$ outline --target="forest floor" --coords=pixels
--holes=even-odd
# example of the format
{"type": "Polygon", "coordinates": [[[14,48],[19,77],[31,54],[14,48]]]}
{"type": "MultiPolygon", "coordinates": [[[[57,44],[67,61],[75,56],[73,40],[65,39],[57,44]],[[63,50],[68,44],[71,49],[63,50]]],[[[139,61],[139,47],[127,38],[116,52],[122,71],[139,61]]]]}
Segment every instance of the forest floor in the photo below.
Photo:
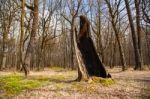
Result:
{"type": "MultiPolygon", "coordinates": [[[[45,83],[41,86],[36,88],[36,86],[32,88],[28,87],[28,90],[25,90],[19,93],[16,93],[11,96],[11,99],[150,99],[150,71],[133,71],[132,69],[122,72],[120,68],[108,69],[115,83],[108,85],[110,84],[94,83],[82,82],[78,82],[72,81],[77,78],[77,71],[74,71],[57,68],[47,68],[43,71],[37,72],[30,72],[30,74],[28,78],[23,78],[25,79],[29,79],[33,80],[34,79],[45,83]]],[[[16,74],[16,72],[3,71],[3,73],[1,70],[0,75],[4,77],[8,75],[16,74]]],[[[0,92],[0,98],[5,99],[6,93],[5,96],[3,92],[3,95],[1,90],[0,92]]],[[[17,73],[17,74],[21,75],[23,74],[17,73]]]]}

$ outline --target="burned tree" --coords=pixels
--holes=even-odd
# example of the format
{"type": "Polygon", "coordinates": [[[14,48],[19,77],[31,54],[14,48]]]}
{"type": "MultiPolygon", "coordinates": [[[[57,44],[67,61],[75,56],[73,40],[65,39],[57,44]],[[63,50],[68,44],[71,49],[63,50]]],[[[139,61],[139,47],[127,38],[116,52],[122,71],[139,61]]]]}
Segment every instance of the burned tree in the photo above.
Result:
{"type": "MultiPolygon", "coordinates": [[[[81,67],[85,66],[87,73],[90,76],[104,77],[103,78],[111,77],[111,75],[107,73],[105,68],[98,56],[96,52],[95,47],[92,40],[90,36],[90,24],[88,20],[85,16],[80,16],[80,29],[78,37],[78,44],[77,44],[79,49],[81,53],[81,57],[83,61],[84,65],[81,67]]],[[[81,70],[80,70],[81,71],[81,75],[83,71],[81,70]]],[[[79,63],[79,60],[78,63],[80,64],[82,63],[79,63]]],[[[79,68],[80,69],[80,65],[79,68]]]]}

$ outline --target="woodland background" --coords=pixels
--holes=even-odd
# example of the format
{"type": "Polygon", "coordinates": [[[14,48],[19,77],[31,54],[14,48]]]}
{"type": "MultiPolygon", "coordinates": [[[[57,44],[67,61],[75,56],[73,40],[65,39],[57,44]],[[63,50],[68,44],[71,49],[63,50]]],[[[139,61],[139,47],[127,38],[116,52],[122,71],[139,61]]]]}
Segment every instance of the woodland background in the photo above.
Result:
{"type": "Polygon", "coordinates": [[[77,16],[83,15],[87,16],[90,22],[91,34],[93,40],[98,54],[103,63],[107,66],[111,68],[116,67],[114,66],[120,67],[124,70],[129,67],[136,69],[135,70],[143,68],[150,68],[150,4],[150,0],[0,0],[0,66],[1,70],[13,68],[17,70],[21,70],[22,64],[26,63],[29,70],[39,70],[45,67],[57,66],[65,68],[69,68],[74,69],[77,67],[77,63],[74,50],[73,37],[74,29],[71,27],[75,26],[79,27],[79,19],[77,16]],[[129,10],[125,10],[128,8],[129,6],[129,10]]]}

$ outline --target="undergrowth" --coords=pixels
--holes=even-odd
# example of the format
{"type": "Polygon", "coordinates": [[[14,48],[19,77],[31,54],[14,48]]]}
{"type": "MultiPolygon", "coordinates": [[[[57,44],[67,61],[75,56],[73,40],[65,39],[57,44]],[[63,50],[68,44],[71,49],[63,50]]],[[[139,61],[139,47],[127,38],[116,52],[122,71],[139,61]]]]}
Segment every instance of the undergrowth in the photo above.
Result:
{"type": "Polygon", "coordinates": [[[14,75],[9,75],[0,77],[0,91],[1,89],[0,94],[0,98],[9,97],[10,97],[26,90],[30,90],[35,88],[40,87],[46,84],[48,80],[47,78],[46,81],[44,77],[44,81],[42,78],[38,79],[34,78],[30,79],[24,78],[25,77],[17,74],[12,74],[14,75]]]}

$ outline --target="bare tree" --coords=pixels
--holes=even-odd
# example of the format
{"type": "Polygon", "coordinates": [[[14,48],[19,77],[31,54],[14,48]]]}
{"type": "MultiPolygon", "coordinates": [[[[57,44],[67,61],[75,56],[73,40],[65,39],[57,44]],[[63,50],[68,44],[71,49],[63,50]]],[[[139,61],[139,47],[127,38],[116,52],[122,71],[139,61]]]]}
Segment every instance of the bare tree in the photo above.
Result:
{"type": "Polygon", "coordinates": [[[135,60],[135,69],[134,67],[135,70],[140,69],[141,69],[142,66],[140,53],[139,50],[137,42],[137,38],[134,25],[133,22],[130,8],[129,1],[128,0],[124,0],[125,2],[127,12],[130,25],[132,36],[133,44],[134,48],[135,60]]]}
{"type": "Polygon", "coordinates": [[[141,0],[135,0],[135,4],[136,14],[136,29],[137,33],[138,45],[139,52],[141,59],[141,65],[143,65],[143,60],[142,47],[142,43],[141,38],[142,40],[141,29],[141,25],[140,24],[141,20],[140,16],[141,18],[140,4],[141,0]]]}
{"type": "Polygon", "coordinates": [[[102,24],[101,19],[101,1],[97,0],[97,7],[98,13],[96,21],[97,23],[97,34],[96,32],[97,36],[97,50],[101,57],[102,62],[104,62],[104,50],[102,40],[102,27],[101,22],[102,24]]]}
{"type": "MultiPolygon", "coordinates": [[[[24,25],[25,11],[25,4],[26,0],[22,0],[21,5],[21,19],[20,24],[21,22],[20,26],[21,24],[21,31],[20,38],[19,51],[19,61],[20,59],[19,63],[21,64],[17,64],[21,67],[22,67],[23,57],[23,48],[24,34],[24,25]]],[[[17,65],[17,67],[18,67],[18,66],[17,65]]]]}
{"type": "Polygon", "coordinates": [[[150,19],[149,15],[150,11],[150,6],[149,8],[150,4],[150,1],[148,0],[141,0],[142,7],[141,5],[141,7],[143,15],[143,18],[145,22],[150,24],[150,19]]]}
{"type": "Polygon", "coordinates": [[[112,8],[110,2],[107,0],[105,0],[109,9],[109,13],[111,17],[111,20],[112,26],[114,30],[116,38],[118,43],[120,54],[122,66],[122,69],[124,72],[126,65],[125,57],[122,44],[120,39],[119,28],[117,28],[117,22],[119,21],[118,18],[119,14],[118,16],[119,12],[118,10],[120,5],[121,0],[119,0],[118,5],[116,1],[116,6],[115,4],[116,8],[114,12],[113,9],[115,8],[112,8]]]}
{"type": "Polygon", "coordinates": [[[89,78],[87,71],[83,62],[83,60],[80,52],[77,46],[77,37],[76,39],[77,35],[77,30],[74,28],[76,28],[75,25],[75,18],[77,17],[78,13],[79,10],[82,2],[82,0],[78,0],[77,9],[75,9],[75,5],[74,4],[75,2],[71,0],[72,6],[69,6],[70,11],[71,13],[72,19],[71,20],[64,15],[62,14],[63,17],[70,23],[71,27],[70,31],[71,33],[71,51],[72,55],[71,58],[72,56],[71,60],[72,58],[71,63],[73,66],[73,43],[75,47],[75,51],[78,63],[78,78],[77,79],[78,81],[83,80],[88,80],[89,78]]]}
{"type": "Polygon", "coordinates": [[[8,66],[5,65],[7,65],[6,61],[7,59],[7,55],[9,50],[8,47],[9,49],[8,44],[10,39],[9,36],[12,24],[14,20],[16,15],[16,11],[17,7],[16,8],[15,4],[13,0],[12,1],[8,0],[1,0],[0,2],[1,14],[0,12],[1,22],[2,34],[3,38],[3,42],[2,46],[3,44],[2,50],[3,48],[2,61],[2,66],[0,68],[4,68],[8,66]]]}
{"type": "Polygon", "coordinates": [[[36,36],[38,25],[38,0],[34,0],[34,7],[32,7],[33,11],[33,17],[32,30],[30,35],[30,39],[27,49],[23,64],[23,68],[26,76],[28,75],[29,71],[29,69],[31,58],[34,48],[36,40],[36,36]]]}

